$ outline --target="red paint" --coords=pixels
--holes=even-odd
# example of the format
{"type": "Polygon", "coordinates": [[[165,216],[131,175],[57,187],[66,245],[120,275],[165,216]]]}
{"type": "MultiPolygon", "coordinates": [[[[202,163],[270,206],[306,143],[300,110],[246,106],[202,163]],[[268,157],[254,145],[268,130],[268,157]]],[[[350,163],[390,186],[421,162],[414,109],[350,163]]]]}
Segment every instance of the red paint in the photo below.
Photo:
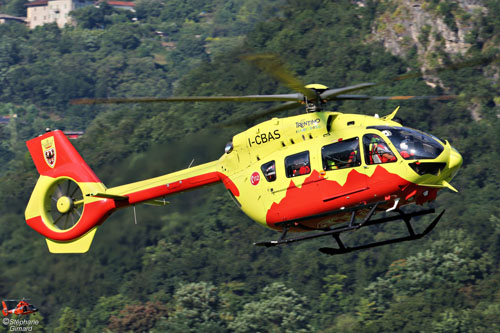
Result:
{"type": "Polygon", "coordinates": [[[67,241],[75,239],[83,235],[97,225],[101,224],[111,213],[117,206],[115,205],[115,201],[111,199],[106,199],[95,202],[85,204],[82,214],[82,216],[77,224],[72,228],[66,231],[57,232],[48,228],[40,216],[35,217],[27,220],[27,224],[42,235],[53,240],[60,241],[67,241]]]}
{"type": "Polygon", "coordinates": [[[124,1],[107,1],[108,4],[112,6],[120,6],[131,7],[135,7],[135,3],[134,2],[124,1]]]}
{"type": "Polygon", "coordinates": [[[259,184],[260,180],[260,176],[258,172],[255,172],[251,175],[250,180],[251,184],[254,185],[254,186],[259,184]]]}
{"type": "MultiPolygon", "coordinates": [[[[343,186],[333,180],[328,180],[321,177],[320,173],[314,171],[305,181],[300,189],[291,181],[285,197],[278,203],[273,203],[266,216],[266,220],[269,227],[278,230],[282,229],[273,224],[284,221],[303,218],[341,209],[383,200],[387,195],[394,199],[401,198],[400,205],[409,204],[404,199],[409,193],[416,192],[417,203],[421,204],[435,199],[436,190],[418,186],[395,174],[390,173],[383,167],[377,166],[374,174],[370,177],[355,170],[351,170],[343,186]],[[421,194],[426,190],[430,191],[426,198],[421,194]]],[[[348,213],[326,218],[314,219],[300,223],[310,228],[323,228],[327,225],[321,223],[327,221],[327,224],[331,224],[346,221],[348,213]]],[[[390,207],[394,204],[392,200],[381,208],[385,209],[390,207]]],[[[304,231],[297,228],[295,231],[304,231]]]]}
{"type": "Polygon", "coordinates": [[[218,173],[221,180],[226,188],[227,189],[236,197],[238,197],[240,194],[238,189],[232,180],[227,176],[221,173],[218,173]]]}
{"type": "Polygon", "coordinates": [[[28,141],[26,143],[39,174],[55,178],[62,177],[68,177],[78,182],[100,182],[99,179],[86,163],[67,138],[62,131],[57,130],[46,133],[43,135],[28,141]],[[41,141],[52,136],[54,137],[55,153],[55,164],[52,169],[46,162],[41,143],[41,141]]]}
{"type": "Polygon", "coordinates": [[[48,0],[34,0],[36,1],[29,2],[24,5],[27,7],[42,6],[46,6],[48,4],[48,0]]]}
{"type": "Polygon", "coordinates": [[[235,191],[239,196],[239,193],[233,183],[228,179],[223,179],[224,175],[218,172],[211,172],[209,173],[200,175],[193,177],[180,180],[169,184],[161,185],[137,192],[133,192],[123,195],[128,197],[127,205],[137,204],[146,201],[180,192],[185,191],[215,183],[223,181],[227,188],[235,195],[235,191]]]}

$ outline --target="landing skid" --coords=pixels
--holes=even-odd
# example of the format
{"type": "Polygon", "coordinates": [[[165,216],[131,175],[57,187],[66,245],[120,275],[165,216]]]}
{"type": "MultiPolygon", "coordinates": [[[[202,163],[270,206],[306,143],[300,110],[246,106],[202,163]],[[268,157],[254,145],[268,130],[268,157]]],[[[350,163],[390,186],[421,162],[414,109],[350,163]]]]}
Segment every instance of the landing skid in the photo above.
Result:
{"type": "Polygon", "coordinates": [[[283,230],[278,240],[254,243],[254,245],[261,246],[270,247],[302,241],[331,235],[336,241],[338,248],[330,248],[328,247],[320,248],[319,251],[330,255],[341,254],[374,247],[407,241],[419,239],[428,234],[437,224],[445,211],[443,210],[427,227],[422,233],[416,233],[410,221],[413,217],[431,214],[436,211],[432,208],[410,213],[406,213],[399,209],[393,210],[397,215],[376,219],[372,218],[380,202],[373,204],[361,208],[370,208],[368,215],[360,222],[356,222],[356,214],[359,209],[352,210],[351,217],[349,223],[340,227],[330,228],[322,232],[304,236],[291,238],[285,238],[290,227],[298,225],[296,221],[282,222],[283,230]],[[351,247],[346,246],[341,239],[340,235],[346,232],[358,230],[365,227],[400,220],[404,221],[408,231],[408,236],[402,237],[351,247]]]}

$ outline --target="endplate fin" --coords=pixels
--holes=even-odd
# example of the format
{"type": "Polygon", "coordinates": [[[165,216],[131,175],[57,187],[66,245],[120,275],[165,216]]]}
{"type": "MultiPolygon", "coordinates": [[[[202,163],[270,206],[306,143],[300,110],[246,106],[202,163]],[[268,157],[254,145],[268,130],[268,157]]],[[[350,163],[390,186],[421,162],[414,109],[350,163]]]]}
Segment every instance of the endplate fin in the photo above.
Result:
{"type": "Polygon", "coordinates": [[[89,249],[97,229],[97,227],[94,227],[84,235],[72,241],[63,242],[61,241],[56,241],[46,238],[46,240],[50,253],[86,253],[89,249]]]}

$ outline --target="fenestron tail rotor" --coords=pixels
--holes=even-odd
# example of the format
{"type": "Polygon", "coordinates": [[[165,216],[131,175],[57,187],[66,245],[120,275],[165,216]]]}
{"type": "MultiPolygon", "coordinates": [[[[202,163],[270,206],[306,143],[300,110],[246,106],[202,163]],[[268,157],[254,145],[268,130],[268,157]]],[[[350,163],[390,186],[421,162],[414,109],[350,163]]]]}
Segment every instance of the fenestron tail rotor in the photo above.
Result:
{"type": "Polygon", "coordinates": [[[57,181],[52,185],[47,193],[46,201],[47,203],[47,209],[50,203],[49,214],[52,219],[51,223],[54,228],[61,230],[68,230],[78,223],[83,213],[84,201],[82,192],[78,184],[70,179],[64,178],[57,181]]]}
{"type": "Polygon", "coordinates": [[[62,131],[54,130],[29,140],[26,144],[40,176],[36,184],[25,211],[26,223],[32,228],[45,237],[50,253],[83,253],[88,251],[98,227],[117,206],[114,200],[90,196],[94,193],[104,193],[106,188],[92,170],[82,158],[62,131]],[[48,155],[53,157],[49,164],[48,155]],[[49,148],[52,154],[46,154],[49,148]]]}

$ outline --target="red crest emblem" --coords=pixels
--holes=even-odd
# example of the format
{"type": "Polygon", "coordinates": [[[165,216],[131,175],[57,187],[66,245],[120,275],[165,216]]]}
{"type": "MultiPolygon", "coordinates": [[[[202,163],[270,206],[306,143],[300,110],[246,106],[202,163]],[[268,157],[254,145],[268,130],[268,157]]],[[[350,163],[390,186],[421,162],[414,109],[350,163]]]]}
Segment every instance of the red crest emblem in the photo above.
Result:
{"type": "Polygon", "coordinates": [[[43,151],[43,155],[46,162],[49,166],[49,167],[53,168],[56,162],[56,149],[54,140],[53,136],[45,139],[41,141],[41,143],[43,151]]]}

